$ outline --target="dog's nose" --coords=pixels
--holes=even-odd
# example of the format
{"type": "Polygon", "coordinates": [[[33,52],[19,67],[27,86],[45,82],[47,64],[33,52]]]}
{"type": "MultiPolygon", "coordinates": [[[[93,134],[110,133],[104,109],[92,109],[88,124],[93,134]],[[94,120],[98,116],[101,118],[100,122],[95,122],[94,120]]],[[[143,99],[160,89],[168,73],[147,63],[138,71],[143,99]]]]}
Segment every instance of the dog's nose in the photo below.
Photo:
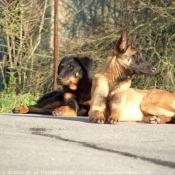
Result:
{"type": "Polygon", "coordinates": [[[62,78],[60,77],[58,77],[57,80],[59,82],[61,82],[62,78]]]}
{"type": "Polygon", "coordinates": [[[151,71],[154,72],[156,71],[156,68],[155,67],[151,67],[151,71]]]}

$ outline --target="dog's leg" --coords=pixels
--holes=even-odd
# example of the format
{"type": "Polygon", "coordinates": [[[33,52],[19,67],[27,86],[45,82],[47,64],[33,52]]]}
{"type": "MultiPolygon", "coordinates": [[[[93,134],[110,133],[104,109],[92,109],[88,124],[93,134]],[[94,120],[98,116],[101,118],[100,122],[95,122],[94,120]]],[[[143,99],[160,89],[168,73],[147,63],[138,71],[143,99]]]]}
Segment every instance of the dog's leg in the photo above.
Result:
{"type": "Polygon", "coordinates": [[[28,106],[20,105],[18,106],[13,109],[12,110],[13,113],[20,114],[25,114],[29,112],[29,107],[28,106]]]}
{"type": "Polygon", "coordinates": [[[62,105],[62,101],[56,100],[58,101],[55,101],[49,104],[44,105],[42,108],[47,109],[54,109],[60,107],[62,105]]]}
{"type": "Polygon", "coordinates": [[[37,105],[41,105],[36,107],[40,107],[45,106],[43,105],[47,103],[47,100],[50,104],[51,102],[50,103],[51,99],[53,102],[53,98],[55,102],[55,99],[60,99],[61,100],[62,95],[63,97],[63,91],[59,90],[61,91],[55,90],[51,92],[45,94],[37,100],[37,105]]]}
{"type": "Polygon", "coordinates": [[[174,123],[174,117],[159,116],[144,116],[142,120],[142,122],[144,122],[152,124],[161,124],[170,123],[174,123]]]}
{"type": "Polygon", "coordinates": [[[52,114],[52,110],[54,109],[39,108],[38,108],[34,106],[27,106],[19,105],[19,106],[14,108],[12,111],[13,113],[20,114],[32,113],[35,114],[44,114],[51,115],[52,114]]]}
{"type": "Polygon", "coordinates": [[[72,107],[66,106],[62,106],[58,108],[57,108],[52,111],[52,115],[57,116],[71,116],[69,117],[73,116],[77,116],[77,111],[76,110],[71,108],[72,107]]]}
{"type": "Polygon", "coordinates": [[[109,102],[110,116],[108,118],[108,122],[111,124],[115,124],[120,121],[120,117],[122,112],[122,109],[126,101],[127,94],[125,93],[115,93],[115,90],[110,93],[113,94],[109,99],[108,98],[109,102]]]}
{"type": "Polygon", "coordinates": [[[104,76],[99,74],[98,74],[94,77],[91,92],[91,98],[92,96],[91,103],[91,107],[88,114],[89,116],[89,121],[92,122],[101,124],[105,123],[106,119],[106,113],[105,115],[107,108],[106,110],[107,104],[107,97],[109,90],[108,83],[104,76]]]}
{"type": "Polygon", "coordinates": [[[173,118],[175,114],[171,109],[164,108],[163,106],[159,106],[158,104],[154,104],[148,103],[146,101],[140,104],[142,105],[140,107],[144,115],[149,116],[149,118],[148,123],[153,124],[157,124],[170,123],[172,122],[173,124],[173,118]]]}
{"type": "Polygon", "coordinates": [[[44,108],[42,107],[47,108],[51,108],[53,109],[58,107],[62,105],[61,104],[63,100],[63,92],[61,91],[53,91],[53,92],[43,95],[37,102],[35,106],[35,107],[40,108],[44,108]],[[55,102],[55,106],[54,108],[54,104],[55,102]]]}
{"type": "Polygon", "coordinates": [[[20,105],[16,107],[13,109],[12,110],[13,113],[22,114],[29,113],[46,114],[51,114],[51,110],[44,110],[45,109],[52,109],[57,108],[62,105],[63,96],[63,92],[61,91],[54,91],[52,92],[51,92],[42,96],[37,102],[35,105],[26,106],[22,105],[20,105]],[[42,109],[38,109],[41,108],[43,108],[43,110],[42,109]]]}
{"type": "Polygon", "coordinates": [[[52,113],[55,116],[77,116],[77,112],[79,109],[79,105],[75,95],[67,92],[67,93],[64,94],[64,98],[62,104],[59,108],[54,109],[52,113]]]}
{"type": "Polygon", "coordinates": [[[52,114],[52,112],[51,111],[56,108],[57,108],[61,105],[61,101],[58,100],[58,101],[53,102],[44,106],[41,108],[40,108],[35,105],[28,106],[20,105],[16,107],[12,110],[13,113],[20,114],[32,113],[37,114],[52,114]]]}

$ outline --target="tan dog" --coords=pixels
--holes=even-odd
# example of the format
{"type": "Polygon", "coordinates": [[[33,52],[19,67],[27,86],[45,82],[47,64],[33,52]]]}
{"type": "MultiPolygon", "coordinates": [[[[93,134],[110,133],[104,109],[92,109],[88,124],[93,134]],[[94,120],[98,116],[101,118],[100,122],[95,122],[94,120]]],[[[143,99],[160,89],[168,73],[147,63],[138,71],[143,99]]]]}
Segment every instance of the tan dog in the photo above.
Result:
{"type": "Polygon", "coordinates": [[[122,35],[112,54],[108,56],[99,74],[96,74],[93,81],[91,92],[91,105],[89,113],[89,121],[99,123],[103,123],[108,122],[114,124],[120,121],[125,122],[139,122],[160,123],[173,122],[173,118],[175,113],[175,96],[169,92],[162,90],[155,89],[149,90],[137,90],[130,88],[132,75],[137,74],[149,74],[153,73],[156,69],[152,65],[142,58],[141,52],[135,47],[134,48],[133,42],[129,43],[128,44],[127,33],[126,29],[122,34],[122,35]]]}

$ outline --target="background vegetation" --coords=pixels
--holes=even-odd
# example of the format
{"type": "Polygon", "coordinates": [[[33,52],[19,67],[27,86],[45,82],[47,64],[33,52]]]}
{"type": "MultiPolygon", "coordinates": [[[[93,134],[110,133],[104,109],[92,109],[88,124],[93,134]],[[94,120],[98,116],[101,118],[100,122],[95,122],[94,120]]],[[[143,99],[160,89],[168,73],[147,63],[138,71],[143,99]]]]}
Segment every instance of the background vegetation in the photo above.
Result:
{"type": "MultiPolygon", "coordinates": [[[[150,76],[135,76],[133,80],[133,87],[142,89],[149,88],[158,88],[167,90],[175,93],[175,1],[171,0],[162,0],[158,1],[154,0],[92,0],[88,1],[82,0],[59,0],[59,61],[63,56],[72,55],[83,55],[90,56],[93,60],[93,74],[97,73],[109,53],[113,48],[121,33],[124,28],[128,28],[130,37],[137,34],[136,45],[142,52],[145,58],[157,68],[157,72],[150,76]]],[[[0,0],[0,52],[4,55],[0,61],[1,79],[5,88],[1,92],[1,104],[2,108],[1,112],[7,111],[4,105],[8,102],[12,106],[23,103],[28,99],[26,103],[31,103],[42,94],[53,90],[53,27],[54,23],[53,12],[53,1],[43,0],[0,0]],[[23,98],[27,92],[28,97],[23,98]]]]}

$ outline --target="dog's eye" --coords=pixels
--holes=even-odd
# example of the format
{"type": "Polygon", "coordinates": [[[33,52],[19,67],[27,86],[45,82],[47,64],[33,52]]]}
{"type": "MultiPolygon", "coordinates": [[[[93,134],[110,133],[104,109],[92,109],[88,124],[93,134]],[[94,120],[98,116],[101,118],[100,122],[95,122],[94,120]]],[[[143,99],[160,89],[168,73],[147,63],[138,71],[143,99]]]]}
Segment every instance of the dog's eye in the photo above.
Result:
{"type": "Polygon", "coordinates": [[[73,70],[73,67],[71,66],[69,67],[68,68],[69,71],[73,70]]]}
{"type": "Polygon", "coordinates": [[[139,53],[135,53],[135,54],[131,56],[136,59],[139,58],[139,53]]]}

